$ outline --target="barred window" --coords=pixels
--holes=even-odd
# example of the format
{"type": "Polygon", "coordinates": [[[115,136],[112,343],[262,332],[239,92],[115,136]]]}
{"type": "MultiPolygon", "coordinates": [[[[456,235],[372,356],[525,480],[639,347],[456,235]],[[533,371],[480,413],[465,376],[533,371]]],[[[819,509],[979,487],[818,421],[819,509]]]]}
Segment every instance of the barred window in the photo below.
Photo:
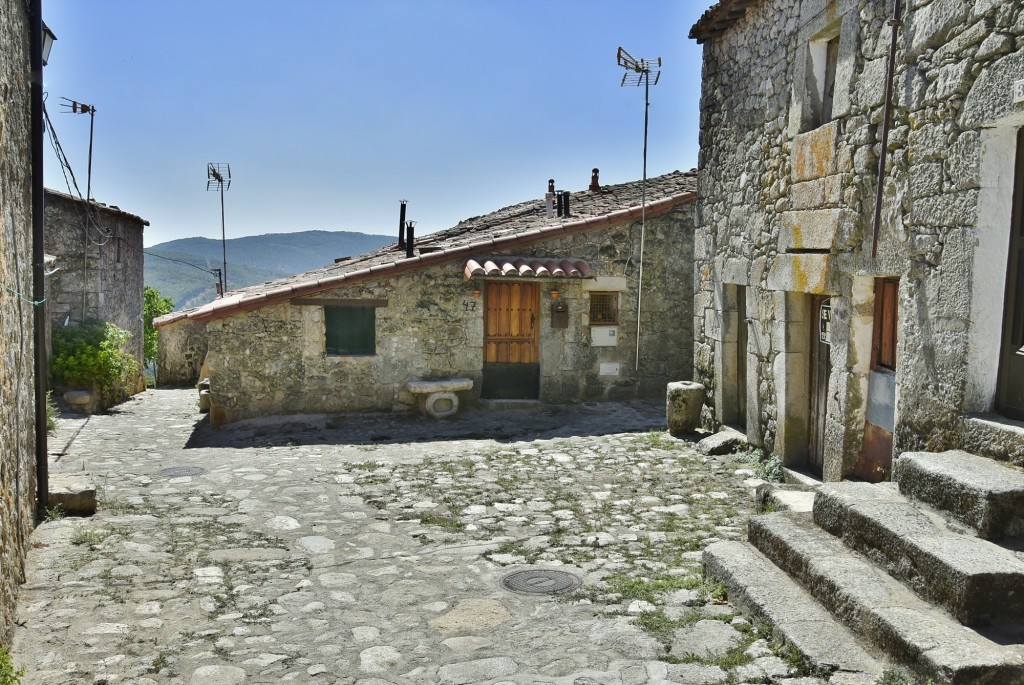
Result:
{"type": "Polygon", "coordinates": [[[614,292],[590,292],[590,306],[589,321],[591,325],[611,325],[618,324],[618,293],[614,292]]]}

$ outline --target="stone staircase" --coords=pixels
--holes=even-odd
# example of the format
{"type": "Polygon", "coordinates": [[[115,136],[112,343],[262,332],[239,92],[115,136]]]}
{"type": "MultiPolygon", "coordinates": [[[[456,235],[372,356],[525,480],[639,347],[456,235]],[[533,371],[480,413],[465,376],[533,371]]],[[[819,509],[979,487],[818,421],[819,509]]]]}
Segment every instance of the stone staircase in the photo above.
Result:
{"type": "Polygon", "coordinates": [[[832,673],[831,683],[874,684],[887,664],[901,665],[921,678],[956,685],[1024,685],[1024,504],[1024,472],[960,451],[905,453],[893,466],[899,485],[847,482],[822,484],[814,498],[813,511],[780,511],[751,517],[747,543],[730,541],[711,544],[702,555],[706,577],[725,583],[731,601],[790,644],[809,662],[832,673]]]}

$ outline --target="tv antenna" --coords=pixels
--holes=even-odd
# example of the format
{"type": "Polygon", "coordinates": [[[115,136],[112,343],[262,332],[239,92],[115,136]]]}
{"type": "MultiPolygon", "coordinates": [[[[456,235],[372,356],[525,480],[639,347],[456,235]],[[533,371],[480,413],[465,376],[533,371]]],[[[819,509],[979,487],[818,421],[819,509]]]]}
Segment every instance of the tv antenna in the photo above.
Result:
{"type": "Polygon", "coordinates": [[[646,196],[649,107],[649,91],[653,75],[653,85],[657,85],[660,78],[662,62],[660,57],[653,60],[635,58],[623,48],[619,47],[617,53],[617,63],[626,70],[619,87],[644,85],[645,94],[642,190],[641,219],[641,232],[637,303],[637,328],[635,369],[639,369],[640,354],[642,286],[643,282],[643,264],[646,222],[646,196]]]}
{"type": "Polygon", "coordinates": [[[219,191],[220,195],[222,232],[222,252],[223,258],[220,289],[222,294],[227,291],[226,235],[225,230],[224,192],[231,187],[231,174],[230,163],[208,163],[207,172],[207,191],[219,191]]]}

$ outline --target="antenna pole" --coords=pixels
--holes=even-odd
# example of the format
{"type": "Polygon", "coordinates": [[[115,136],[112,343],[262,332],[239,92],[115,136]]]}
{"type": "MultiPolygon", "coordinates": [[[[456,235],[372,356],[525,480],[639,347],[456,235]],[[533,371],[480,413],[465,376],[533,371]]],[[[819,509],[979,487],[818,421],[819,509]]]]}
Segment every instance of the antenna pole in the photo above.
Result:
{"type": "Polygon", "coordinates": [[[224,188],[223,184],[220,184],[220,198],[221,208],[222,230],[222,253],[223,275],[223,287],[226,292],[227,286],[227,275],[226,250],[225,210],[224,205],[224,188]]]}
{"type": "Polygon", "coordinates": [[[635,369],[639,370],[641,336],[641,313],[643,278],[643,265],[645,241],[646,217],[646,193],[647,171],[648,128],[649,120],[649,71],[643,74],[645,87],[644,128],[643,159],[641,233],[639,267],[637,303],[637,324],[635,369]]]}
{"type": "Polygon", "coordinates": [[[644,108],[644,128],[643,161],[640,248],[638,278],[636,347],[635,369],[639,371],[641,343],[641,327],[644,249],[645,245],[647,162],[649,115],[649,94],[652,65],[656,65],[655,76],[655,86],[660,78],[661,57],[650,61],[635,58],[620,46],[617,53],[617,63],[628,71],[623,77],[621,85],[639,85],[643,83],[645,91],[644,108]]]}

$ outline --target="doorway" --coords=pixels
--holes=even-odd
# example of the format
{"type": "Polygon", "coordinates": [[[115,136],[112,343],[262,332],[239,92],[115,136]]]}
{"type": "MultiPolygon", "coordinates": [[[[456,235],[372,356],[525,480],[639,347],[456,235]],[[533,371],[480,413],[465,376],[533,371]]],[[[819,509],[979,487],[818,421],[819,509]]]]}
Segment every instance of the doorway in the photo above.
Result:
{"type": "Polygon", "coordinates": [[[539,399],[539,285],[535,283],[511,282],[487,282],[484,295],[484,353],[482,397],[486,399],[539,399]]]}
{"type": "Polygon", "coordinates": [[[1014,182],[1015,188],[1008,258],[996,402],[996,410],[1006,417],[1024,421],[1024,129],[1019,129],[1017,137],[1017,149],[1014,182]]]}
{"type": "Polygon", "coordinates": [[[821,476],[823,472],[825,445],[826,420],[828,407],[828,390],[831,367],[830,349],[832,314],[830,298],[815,296],[812,300],[812,319],[810,349],[810,374],[809,385],[810,419],[808,467],[815,475],[821,476]]]}

